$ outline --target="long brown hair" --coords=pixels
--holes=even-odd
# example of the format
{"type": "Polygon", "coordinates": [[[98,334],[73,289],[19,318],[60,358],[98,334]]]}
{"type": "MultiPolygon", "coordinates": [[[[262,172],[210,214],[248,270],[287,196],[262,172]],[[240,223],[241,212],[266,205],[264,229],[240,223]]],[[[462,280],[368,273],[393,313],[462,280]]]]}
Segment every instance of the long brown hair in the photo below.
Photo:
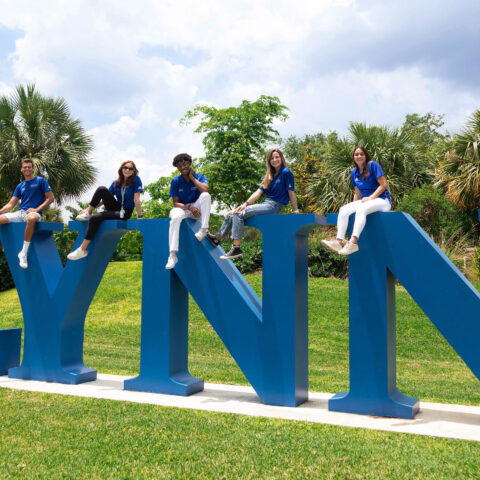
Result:
{"type": "Polygon", "coordinates": [[[369,154],[365,147],[361,146],[362,145],[357,145],[353,150],[352,155],[352,159],[354,163],[362,177],[364,179],[369,175],[368,164],[370,163],[371,159],[369,154]],[[366,161],[365,163],[362,172],[359,168],[354,159],[355,152],[358,148],[359,149],[365,154],[366,161]]]}
{"type": "Polygon", "coordinates": [[[122,163],[118,171],[119,176],[115,183],[115,187],[124,186],[129,186],[133,185],[135,178],[138,174],[139,173],[136,166],[134,162],[130,160],[127,160],[122,163]],[[133,174],[130,176],[126,178],[123,173],[123,167],[128,164],[130,164],[133,166],[134,170],[133,174]]]}
{"type": "Polygon", "coordinates": [[[275,169],[271,165],[271,160],[275,152],[279,154],[281,159],[282,165],[283,167],[287,167],[286,161],[282,151],[276,148],[269,151],[266,157],[266,172],[263,180],[261,185],[262,185],[264,189],[267,189],[273,180],[275,173],[275,169]]]}

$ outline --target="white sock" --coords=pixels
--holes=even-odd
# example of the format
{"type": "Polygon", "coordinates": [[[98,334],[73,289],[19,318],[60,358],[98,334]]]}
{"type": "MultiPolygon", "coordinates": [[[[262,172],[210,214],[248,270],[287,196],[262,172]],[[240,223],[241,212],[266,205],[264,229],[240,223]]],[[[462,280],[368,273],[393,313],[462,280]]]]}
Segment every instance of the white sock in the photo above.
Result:
{"type": "Polygon", "coordinates": [[[27,255],[29,247],[31,242],[24,241],[23,247],[21,253],[25,255],[27,255]]]}

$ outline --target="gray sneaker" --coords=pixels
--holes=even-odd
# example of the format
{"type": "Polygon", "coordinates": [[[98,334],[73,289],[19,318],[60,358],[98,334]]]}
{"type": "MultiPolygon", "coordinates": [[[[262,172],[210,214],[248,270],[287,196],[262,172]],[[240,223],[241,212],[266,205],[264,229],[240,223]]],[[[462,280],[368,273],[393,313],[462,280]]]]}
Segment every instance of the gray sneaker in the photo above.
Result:
{"type": "Polygon", "coordinates": [[[223,260],[229,259],[233,259],[241,257],[243,254],[240,247],[238,246],[232,246],[232,247],[229,252],[224,255],[223,255],[219,258],[223,260]]]}

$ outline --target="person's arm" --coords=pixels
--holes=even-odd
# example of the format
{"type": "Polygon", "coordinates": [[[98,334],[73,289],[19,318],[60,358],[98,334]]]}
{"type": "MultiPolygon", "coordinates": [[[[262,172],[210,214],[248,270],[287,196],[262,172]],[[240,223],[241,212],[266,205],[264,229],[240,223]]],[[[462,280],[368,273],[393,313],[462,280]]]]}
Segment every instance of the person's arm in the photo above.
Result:
{"type": "Polygon", "coordinates": [[[360,190],[355,185],[354,190],[354,197],[353,201],[357,201],[362,199],[362,195],[360,190]]]}
{"type": "Polygon", "coordinates": [[[191,212],[198,219],[201,215],[201,213],[197,208],[190,204],[184,204],[180,202],[179,197],[174,196],[172,197],[173,201],[173,206],[177,208],[180,208],[187,211],[187,210],[191,212]]]}
{"type": "Polygon", "coordinates": [[[54,200],[54,196],[52,191],[49,191],[45,192],[45,200],[42,204],[35,208],[29,208],[26,213],[30,213],[34,212],[38,213],[39,212],[51,204],[54,200]]]}
{"type": "Polygon", "coordinates": [[[384,191],[388,188],[388,185],[385,176],[381,176],[377,178],[379,185],[373,194],[368,197],[362,198],[362,202],[364,202],[377,198],[381,195],[382,195],[384,191]]]}
{"type": "Polygon", "coordinates": [[[134,202],[138,218],[143,218],[142,210],[141,206],[140,197],[140,192],[136,192],[135,194],[134,192],[134,202]]]}
{"type": "Polygon", "coordinates": [[[0,214],[2,214],[6,213],[10,211],[16,206],[19,201],[19,198],[14,196],[12,196],[8,203],[3,207],[0,210],[0,214]]]}
{"type": "Polygon", "coordinates": [[[295,193],[293,190],[288,190],[288,193],[289,197],[292,207],[293,213],[295,213],[295,214],[299,213],[298,207],[297,200],[295,193]]]}
{"type": "Polygon", "coordinates": [[[189,175],[190,180],[192,181],[200,192],[200,193],[207,192],[209,188],[207,183],[203,183],[198,180],[194,177],[195,172],[194,171],[192,168],[190,168],[189,175]]]}
{"type": "Polygon", "coordinates": [[[260,189],[257,189],[247,200],[247,201],[239,206],[231,212],[229,213],[235,213],[242,212],[248,206],[254,203],[261,197],[264,192],[260,189]]]}

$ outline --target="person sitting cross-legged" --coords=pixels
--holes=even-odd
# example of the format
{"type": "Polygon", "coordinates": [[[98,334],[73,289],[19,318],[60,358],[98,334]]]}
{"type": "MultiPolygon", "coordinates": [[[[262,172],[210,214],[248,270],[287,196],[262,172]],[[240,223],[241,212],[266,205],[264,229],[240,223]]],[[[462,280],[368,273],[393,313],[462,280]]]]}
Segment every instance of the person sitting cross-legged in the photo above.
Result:
{"type": "Polygon", "coordinates": [[[0,210],[0,224],[26,222],[23,247],[18,255],[20,267],[24,269],[28,268],[27,254],[37,222],[42,219],[42,210],[54,201],[54,196],[48,183],[45,178],[34,175],[34,165],[32,160],[28,158],[24,158],[21,163],[21,170],[24,180],[15,189],[12,197],[8,203],[0,210]],[[13,212],[10,211],[20,202],[19,210],[13,212]]]}
{"type": "Polygon", "coordinates": [[[208,186],[207,179],[204,174],[195,173],[191,167],[192,161],[192,157],[186,153],[180,153],[174,157],[173,164],[181,174],[171,180],[170,195],[173,200],[173,204],[174,208],[170,211],[169,246],[170,253],[165,269],[172,269],[178,261],[177,254],[179,247],[179,233],[181,222],[186,218],[201,219],[201,228],[195,235],[198,241],[202,241],[205,237],[208,231],[211,205],[211,198],[208,192],[208,186]]]}
{"type": "Polygon", "coordinates": [[[245,220],[256,215],[264,215],[279,214],[282,209],[290,202],[294,213],[299,214],[296,196],[294,190],[294,177],[287,165],[282,151],[278,149],[273,149],[268,152],[266,159],[266,173],[262,182],[257,190],[249,197],[247,201],[228,213],[227,214],[221,227],[217,234],[207,233],[207,237],[214,246],[218,246],[221,240],[231,231],[232,233],[233,245],[229,252],[219,258],[225,260],[238,258],[243,254],[240,246],[243,233],[245,220]],[[254,204],[264,193],[265,195],[263,202],[259,204],[254,204]]]}

